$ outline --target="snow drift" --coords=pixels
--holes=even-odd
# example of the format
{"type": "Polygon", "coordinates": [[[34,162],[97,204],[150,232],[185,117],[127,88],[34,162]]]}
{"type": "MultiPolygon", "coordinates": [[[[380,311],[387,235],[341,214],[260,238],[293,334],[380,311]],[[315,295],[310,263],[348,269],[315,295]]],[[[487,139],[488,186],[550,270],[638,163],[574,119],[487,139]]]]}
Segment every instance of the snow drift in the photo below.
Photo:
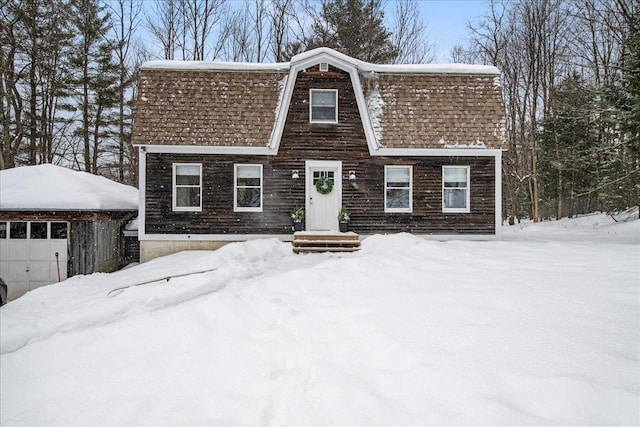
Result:
{"type": "Polygon", "coordinates": [[[95,425],[438,425],[482,424],[591,425],[640,424],[640,316],[640,266],[637,251],[640,240],[640,220],[616,223],[601,214],[584,219],[508,228],[503,242],[437,242],[406,234],[368,237],[359,253],[344,255],[292,255],[290,245],[272,239],[231,244],[215,252],[184,252],[114,273],[77,277],[30,293],[0,309],[1,367],[0,424],[95,425]],[[109,294],[112,290],[155,279],[159,281],[109,294]],[[163,281],[168,275],[195,274],[163,281]]]}

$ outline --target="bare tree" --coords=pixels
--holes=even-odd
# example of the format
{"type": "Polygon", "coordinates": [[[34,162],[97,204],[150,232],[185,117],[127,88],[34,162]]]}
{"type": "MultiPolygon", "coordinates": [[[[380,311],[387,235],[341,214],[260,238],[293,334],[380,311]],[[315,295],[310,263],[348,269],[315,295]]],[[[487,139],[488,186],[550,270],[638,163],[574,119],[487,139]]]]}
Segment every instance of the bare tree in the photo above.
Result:
{"type": "Polygon", "coordinates": [[[267,18],[268,14],[266,0],[253,0],[253,4],[250,10],[251,23],[255,31],[254,44],[255,62],[261,62],[265,60],[267,53],[267,42],[266,38],[269,32],[267,18]]]}
{"type": "Polygon", "coordinates": [[[219,38],[217,42],[209,45],[209,38],[212,33],[217,27],[225,13],[225,0],[182,0],[182,8],[184,28],[183,39],[183,59],[199,60],[203,60],[207,58],[213,59],[217,58],[223,47],[224,41],[219,38]]]}
{"type": "Polygon", "coordinates": [[[391,40],[399,54],[394,62],[398,63],[428,63],[436,60],[435,44],[429,38],[428,29],[427,25],[420,14],[416,0],[399,0],[394,3],[393,18],[392,23],[390,27],[392,32],[391,40]]]}
{"type": "Polygon", "coordinates": [[[508,133],[511,146],[506,163],[509,214],[518,216],[522,185],[527,184],[529,216],[537,222],[541,217],[540,201],[541,197],[538,171],[540,155],[537,138],[541,119],[554,115],[551,99],[553,87],[557,84],[558,75],[566,72],[570,29],[567,9],[563,0],[537,0],[513,2],[492,0],[488,3],[489,11],[477,24],[469,25],[472,35],[472,46],[482,61],[499,67],[503,72],[508,123],[508,133]]]}
{"type": "Polygon", "coordinates": [[[449,61],[452,63],[475,63],[475,55],[461,44],[457,43],[450,48],[449,53],[449,61]]]}
{"type": "Polygon", "coordinates": [[[175,59],[175,55],[181,35],[183,18],[180,12],[180,0],[165,0],[158,2],[154,2],[152,10],[147,14],[145,14],[146,21],[146,25],[151,35],[161,44],[163,53],[163,58],[170,60],[175,59]]]}
{"type": "Polygon", "coordinates": [[[243,8],[235,10],[228,15],[224,25],[224,30],[226,37],[226,42],[223,47],[224,59],[237,62],[245,62],[250,61],[254,51],[254,36],[248,11],[249,6],[246,3],[243,8]]]}
{"type": "Polygon", "coordinates": [[[268,12],[269,23],[270,22],[268,47],[271,56],[275,62],[282,62],[287,60],[285,53],[287,45],[293,41],[295,35],[300,35],[304,40],[304,32],[301,20],[302,13],[298,13],[300,2],[295,0],[271,0],[268,12]]]}

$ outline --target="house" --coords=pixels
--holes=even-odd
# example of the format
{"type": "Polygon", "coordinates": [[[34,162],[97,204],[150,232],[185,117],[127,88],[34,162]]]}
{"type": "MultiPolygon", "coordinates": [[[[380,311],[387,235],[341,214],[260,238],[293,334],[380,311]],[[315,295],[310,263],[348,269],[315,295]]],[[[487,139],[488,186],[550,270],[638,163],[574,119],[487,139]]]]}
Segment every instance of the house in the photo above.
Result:
{"type": "Polygon", "coordinates": [[[137,215],[138,205],[138,191],[133,187],[111,181],[106,178],[49,164],[20,167],[0,171],[0,278],[8,287],[8,300],[14,299],[35,288],[60,281],[77,274],[88,274],[96,272],[110,272],[123,267],[124,241],[123,230],[126,223],[137,215]]]}
{"type": "Polygon", "coordinates": [[[292,240],[291,211],[297,207],[305,207],[305,228],[309,231],[338,230],[337,214],[343,205],[350,211],[350,230],[361,235],[404,232],[432,235],[496,236],[501,223],[501,155],[505,147],[505,119],[499,72],[495,67],[464,65],[377,65],[365,63],[328,48],[319,48],[297,55],[289,63],[265,64],[153,61],[141,67],[132,141],[140,149],[140,209],[139,232],[141,260],[185,249],[215,248],[226,242],[268,237],[292,240]]]}

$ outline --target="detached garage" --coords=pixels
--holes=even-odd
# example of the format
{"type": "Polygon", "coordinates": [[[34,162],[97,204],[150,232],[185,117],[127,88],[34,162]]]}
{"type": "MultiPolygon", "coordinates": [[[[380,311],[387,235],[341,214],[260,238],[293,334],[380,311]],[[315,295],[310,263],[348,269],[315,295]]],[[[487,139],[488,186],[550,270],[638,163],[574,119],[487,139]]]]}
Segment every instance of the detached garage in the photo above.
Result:
{"type": "Polygon", "coordinates": [[[0,277],[8,287],[8,300],[14,299],[35,288],[60,281],[77,274],[88,274],[96,272],[110,272],[123,267],[125,252],[123,230],[127,222],[137,215],[138,191],[133,187],[117,183],[102,177],[52,165],[41,165],[16,168],[0,171],[0,277]]]}

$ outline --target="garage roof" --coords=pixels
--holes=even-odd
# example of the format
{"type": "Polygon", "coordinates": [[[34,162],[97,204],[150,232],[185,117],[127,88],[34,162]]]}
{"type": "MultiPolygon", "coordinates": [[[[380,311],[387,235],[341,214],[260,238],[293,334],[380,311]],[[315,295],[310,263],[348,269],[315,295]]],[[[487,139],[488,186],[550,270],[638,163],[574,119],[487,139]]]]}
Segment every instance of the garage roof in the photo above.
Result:
{"type": "Polygon", "coordinates": [[[118,183],[103,177],[62,167],[49,164],[43,165],[19,167],[0,171],[0,211],[50,211],[54,210],[67,211],[79,210],[87,211],[138,210],[138,190],[134,187],[118,183]]]}

